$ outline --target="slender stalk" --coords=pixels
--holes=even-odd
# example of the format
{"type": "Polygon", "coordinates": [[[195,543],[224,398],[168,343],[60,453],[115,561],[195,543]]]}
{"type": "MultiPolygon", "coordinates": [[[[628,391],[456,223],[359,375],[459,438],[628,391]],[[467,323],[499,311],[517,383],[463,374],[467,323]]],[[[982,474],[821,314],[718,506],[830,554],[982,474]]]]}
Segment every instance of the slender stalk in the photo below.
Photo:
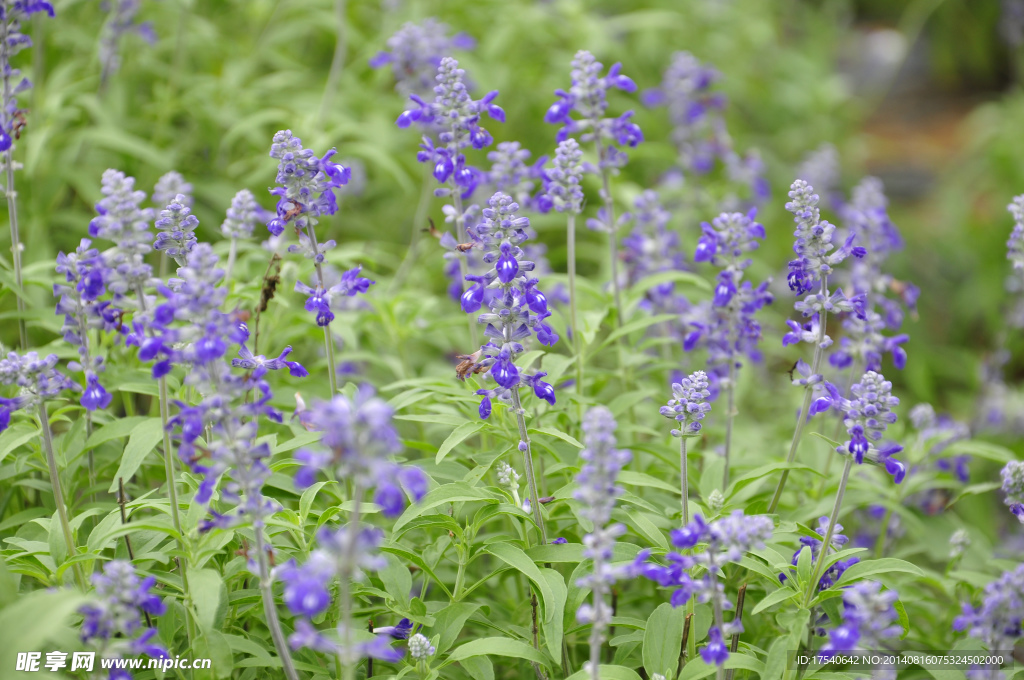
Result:
{"type": "Polygon", "coordinates": [[[684,436],[680,438],[681,493],[682,501],[682,518],[684,526],[689,524],[688,499],[688,461],[686,437],[684,436]]]}
{"type": "Polygon", "coordinates": [[[735,401],[736,363],[734,358],[730,358],[730,363],[728,377],[728,384],[726,388],[727,396],[727,407],[724,452],[723,493],[729,485],[730,457],[735,409],[735,401]]]}
{"type": "Polygon", "coordinates": [[[576,356],[576,390],[579,395],[583,395],[583,376],[584,368],[583,363],[582,338],[578,322],[577,309],[576,278],[576,245],[575,230],[576,214],[570,212],[567,217],[567,255],[568,281],[570,304],[570,323],[574,349],[576,356]]]}
{"type": "MultiPolygon", "coordinates": [[[[122,526],[126,526],[128,522],[127,514],[125,509],[126,503],[126,498],[124,490],[123,477],[118,477],[118,497],[117,501],[120,512],[120,518],[122,526]]],[[[134,552],[129,535],[127,533],[123,536],[125,545],[130,561],[134,563],[134,552]]],[[[152,629],[153,625],[149,612],[144,611],[147,627],[152,629]]]]}
{"type": "MultiPolygon", "coordinates": [[[[825,490],[830,472],[832,463],[834,456],[829,455],[826,459],[821,485],[818,491],[818,497],[822,496],[825,490]]],[[[858,362],[853,364],[843,395],[849,394],[855,379],[863,373],[858,362]]],[[[840,416],[837,420],[833,433],[832,439],[837,441],[844,421],[844,417],[840,416]]]]}
{"type": "Polygon", "coordinates": [[[822,544],[822,548],[819,552],[819,557],[812,571],[812,577],[807,585],[804,597],[803,608],[808,608],[821,577],[824,563],[828,554],[846,488],[853,462],[853,455],[847,455],[843,472],[837,492],[835,501],[825,536],[822,544]]]}
{"type": "Polygon", "coordinates": [[[354,507],[349,517],[348,536],[346,547],[346,552],[342,560],[342,571],[340,575],[340,587],[339,606],[342,629],[342,643],[344,650],[345,658],[341,660],[344,671],[343,676],[344,680],[354,680],[356,667],[351,661],[351,653],[353,648],[352,627],[352,611],[353,605],[351,589],[352,565],[356,558],[355,552],[356,538],[359,528],[363,490],[360,485],[356,483],[352,496],[354,507]]]}
{"type": "Polygon", "coordinates": [[[344,64],[347,44],[345,26],[346,0],[335,0],[334,5],[337,37],[329,73],[317,118],[317,128],[322,126],[330,106],[334,101],[338,88],[340,78],[344,64]]]}
{"type": "Polygon", "coordinates": [[[287,642],[282,629],[275,603],[271,576],[265,546],[262,526],[255,526],[257,561],[259,572],[259,586],[266,622],[282,665],[285,677],[289,680],[299,680],[287,642]]]}
{"type": "MultiPolygon", "coordinates": [[[[807,416],[813,392],[813,385],[806,385],[803,400],[798,416],[794,434],[786,461],[789,465],[794,462],[808,417],[807,416]]],[[[826,334],[827,310],[823,309],[819,313],[819,327],[811,367],[811,376],[818,374],[824,352],[822,345],[826,334]]],[[[768,509],[768,514],[775,513],[790,472],[787,468],[782,473],[780,480],[768,509]]],[[[822,294],[827,295],[827,276],[823,276],[821,281],[820,290],[822,294]]]]}
{"type": "MultiPolygon", "coordinates": [[[[68,511],[66,506],[55,455],[46,406],[44,402],[40,401],[38,411],[43,437],[43,448],[47,463],[55,501],[69,559],[75,557],[77,553],[71,529],[68,511]]],[[[79,587],[84,593],[87,587],[80,563],[74,563],[73,568],[74,574],[79,587]]]]}
{"type": "Polygon", "coordinates": [[[225,269],[224,281],[226,282],[230,281],[237,256],[237,239],[232,236],[230,243],[228,258],[225,269]]]}
{"type": "MultiPolygon", "coordinates": [[[[455,208],[455,221],[458,241],[461,245],[469,240],[465,224],[464,208],[460,191],[452,178],[451,183],[453,204],[455,208]]],[[[458,259],[462,290],[466,291],[469,282],[465,279],[468,273],[468,261],[466,255],[459,254],[458,259]]],[[[474,347],[479,345],[477,326],[474,318],[471,314],[468,318],[471,340],[474,347]]]]}
{"type": "Polygon", "coordinates": [[[467,562],[464,548],[461,546],[457,546],[458,558],[458,567],[455,584],[452,597],[453,601],[460,601],[464,585],[467,562]]]}
{"type": "MultiPolygon", "coordinates": [[[[330,332],[329,324],[324,326],[325,352],[328,364],[328,380],[330,388],[331,397],[337,394],[337,381],[335,351],[335,345],[330,332]]],[[[314,253],[319,253],[319,246],[314,226],[311,220],[307,227],[307,233],[314,253]]],[[[315,270],[318,284],[322,289],[327,290],[322,264],[314,260],[315,264],[315,270]]]]}
{"type": "Polygon", "coordinates": [[[513,387],[512,392],[512,399],[520,435],[521,445],[525,445],[525,450],[523,451],[524,465],[531,496],[531,509],[541,537],[542,545],[548,545],[548,539],[541,509],[529,438],[527,431],[523,410],[517,387],[513,387]]]}
{"type": "Polygon", "coordinates": [[[610,269],[616,315],[617,327],[621,328],[623,324],[623,311],[620,286],[618,275],[618,259],[614,204],[610,189],[610,172],[608,168],[601,164],[605,156],[605,150],[598,135],[595,140],[599,165],[601,165],[601,175],[602,183],[601,196],[606,213],[609,231],[610,269]]]}
{"type": "MultiPolygon", "coordinates": [[[[7,201],[11,238],[12,258],[15,281],[18,289],[15,296],[18,313],[18,323],[20,346],[24,349],[28,348],[27,328],[25,318],[26,305],[23,296],[24,292],[22,266],[22,253],[17,212],[17,193],[15,189],[13,151],[13,145],[3,155],[4,168],[6,179],[5,192],[7,201]]],[[[0,20],[0,64],[8,65],[10,61],[8,34],[8,21],[6,17],[0,20]]],[[[14,98],[11,82],[10,69],[3,69],[2,85],[3,89],[3,100],[5,116],[14,98]]]]}
{"type": "MultiPolygon", "coordinates": [[[[737,596],[736,611],[733,622],[742,625],[742,621],[747,583],[740,586],[737,596]]],[[[740,633],[737,632],[732,635],[730,645],[730,653],[733,654],[738,651],[740,633]]],[[[730,669],[726,671],[726,676],[725,680],[733,680],[735,673],[735,669],[730,669]]]]}
{"type": "MultiPolygon", "coordinates": [[[[723,630],[724,624],[722,605],[719,597],[717,597],[717,576],[716,568],[713,564],[708,566],[708,573],[711,584],[712,593],[716,593],[711,599],[713,604],[714,622],[720,634],[723,630]]],[[[724,680],[725,672],[721,665],[716,665],[716,680],[724,680]]]]}

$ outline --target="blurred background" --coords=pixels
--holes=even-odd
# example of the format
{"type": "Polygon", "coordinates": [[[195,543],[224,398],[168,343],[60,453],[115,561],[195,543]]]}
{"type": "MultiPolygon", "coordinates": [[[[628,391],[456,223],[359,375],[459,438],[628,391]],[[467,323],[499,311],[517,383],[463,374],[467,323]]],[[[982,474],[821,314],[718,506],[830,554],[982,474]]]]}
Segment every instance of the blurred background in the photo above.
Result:
{"type": "MultiPolygon", "coordinates": [[[[434,17],[477,40],[476,48],[456,53],[479,95],[496,88],[508,122],[488,126],[497,141],[517,140],[537,158],[553,152],[555,128],[542,122],[556,88],[567,86],[570,61],[576,49],[588,49],[606,64],[620,61],[642,91],[657,86],[675,51],[685,50],[719,71],[729,133],[737,148],[759,150],[770,190],[758,213],[769,234],[757,265],[763,274],[779,276],[792,249],[792,220],[783,209],[787,189],[806,155],[827,142],[837,149],[844,191],[869,174],[882,178],[906,246],[889,264],[896,277],[921,287],[919,314],[905,325],[910,361],[894,380],[910,404],[925,400],[968,420],[1002,342],[1017,356],[1001,367],[1010,383],[1024,377],[1024,342],[1007,332],[1006,241],[1013,223],[1004,207],[1024,189],[1023,0],[644,0],[585,2],[579,0],[427,1],[403,0],[71,0],[55,2],[57,19],[36,18],[27,29],[37,46],[18,57],[35,84],[25,103],[29,113],[16,157],[25,164],[18,178],[35,341],[44,344],[60,334],[50,295],[53,257],[86,236],[103,169],[115,167],[137,177],[146,192],[163,173],[176,168],[194,185],[200,240],[218,240],[225,210],[237,189],[250,188],[268,209],[276,164],[267,154],[273,132],[289,127],[313,150],[335,146],[356,172],[342,210],[326,227],[344,254],[384,283],[399,270],[411,236],[426,224],[414,224],[426,170],[415,161],[417,134],[393,125],[406,104],[389,68],[371,69],[369,62],[404,23],[434,17]]],[[[614,110],[632,107],[648,141],[633,151],[620,186],[627,197],[655,184],[675,160],[666,110],[644,108],[631,95],[615,94],[614,110]]],[[[561,218],[534,220],[555,271],[564,271],[565,254],[561,218]]],[[[705,214],[690,208],[673,217],[690,253],[705,214]]],[[[429,266],[408,275],[407,289],[445,290],[439,267],[429,266]]],[[[604,255],[599,235],[589,234],[582,248],[582,273],[598,273],[604,255]]],[[[766,322],[766,342],[776,346],[791,299],[776,303],[777,320],[766,322]]],[[[442,220],[437,201],[425,204],[433,220],[442,220]]],[[[17,332],[9,323],[0,332],[8,345],[17,332]]],[[[0,251],[8,253],[6,229],[0,231],[0,251]]],[[[13,301],[6,297],[4,317],[10,319],[13,301]]]]}

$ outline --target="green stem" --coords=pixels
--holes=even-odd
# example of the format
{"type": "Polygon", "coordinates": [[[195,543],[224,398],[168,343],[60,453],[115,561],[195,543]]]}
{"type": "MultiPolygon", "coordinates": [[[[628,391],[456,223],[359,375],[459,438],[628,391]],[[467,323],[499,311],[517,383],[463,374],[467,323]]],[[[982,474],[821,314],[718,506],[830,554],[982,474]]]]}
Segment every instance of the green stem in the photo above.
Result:
{"type": "MultiPolygon", "coordinates": [[[[808,418],[808,412],[813,392],[813,385],[809,384],[805,388],[803,401],[798,416],[794,434],[786,461],[789,465],[794,462],[808,418]]],[[[822,345],[826,334],[827,310],[822,309],[819,314],[819,327],[811,367],[811,376],[817,375],[819,370],[824,352],[822,345]]],[[[783,472],[768,509],[768,514],[775,513],[790,472],[787,468],[783,472]]],[[[821,278],[820,292],[827,297],[827,275],[821,278]]]]}
{"type": "Polygon", "coordinates": [[[531,510],[540,533],[542,545],[548,545],[548,539],[542,513],[529,438],[525,422],[524,413],[518,391],[518,386],[514,386],[511,391],[513,404],[520,436],[520,446],[523,454],[525,471],[531,496],[531,510]]]}
{"type": "Polygon", "coordinates": [[[843,472],[837,492],[835,501],[826,532],[822,544],[822,548],[819,552],[819,557],[812,571],[812,577],[806,587],[803,605],[805,609],[809,607],[821,577],[824,563],[828,556],[829,550],[841,507],[853,461],[853,455],[847,455],[843,472]]]}
{"type": "MultiPolygon", "coordinates": [[[[23,298],[24,292],[22,266],[22,251],[17,212],[17,193],[15,189],[13,152],[14,144],[3,155],[4,167],[6,178],[5,192],[8,208],[12,253],[12,259],[15,281],[18,289],[15,296],[18,313],[18,323],[20,346],[23,350],[28,350],[27,328],[25,318],[26,305],[23,298]]],[[[8,64],[10,60],[8,33],[8,21],[5,17],[0,23],[0,62],[8,64]]],[[[3,93],[3,102],[6,110],[14,98],[11,83],[11,72],[5,72],[2,79],[3,93]]]]}
{"type": "Polygon", "coordinates": [[[259,586],[266,622],[283,668],[284,674],[287,680],[298,680],[298,675],[278,616],[272,586],[272,581],[264,542],[262,525],[254,527],[256,539],[257,562],[259,571],[259,586]]]}
{"type": "Polygon", "coordinates": [[[681,476],[682,510],[682,517],[684,526],[689,524],[688,499],[688,461],[686,437],[682,436],[680,439],[680,454],[681,476]]]}
{"type": "Polygon", "coordinates": [[[356,483],[352,496],[354,507],[349,517],[348,536],[344,554],[342,558],[342,571],[340,575],[340,589],[339,606],[341,617],[343,651],[345,658],[340,660],[345,671],[343,675],[344,680],[354,680],[355,676],[356,665],[352,659],[353,642],[352,631],[353,605],[351,589],[351,581],[352,575],[351,568],[357,557],[355,553],[356,542],[361,516],[361,505],[363,494],[363,488],[356,483]]]}
{"type": "MultiPolygon", "coordinates": [[[[60,480],[48,418],[48,414],[45,403],[40,401],[38,411],[43,437],[43,448],[47,463],[55,501],[69,559],[75,557],[77,553],[75,546],[65,499],[60,480]]],[[[80,563],[74,563],[73,568],[76,580],[80,589],[85,592],[87,587],[80,563]]]]}
{"type": "Polygon", "coordinates": [[[727,407],[724,452],[723,493],[728,488],[730,467],[730,457],[735,409],[735,393],[736,371],[736,363],[734,358],[730,358],[730,362],[727,388],[727,407]]]}
{"type": "Polygon", "coordinates": [[[576,213],[570,213],[567,217],[567,254],[568,282],[570,302],[570,323],[574,349],[576,356],[576,393],[582,397],[583,393],[583,386],[584,360],[582,348],[582,337],[578,323],[576,283],[576,245],[575,231],[576,213]]]}

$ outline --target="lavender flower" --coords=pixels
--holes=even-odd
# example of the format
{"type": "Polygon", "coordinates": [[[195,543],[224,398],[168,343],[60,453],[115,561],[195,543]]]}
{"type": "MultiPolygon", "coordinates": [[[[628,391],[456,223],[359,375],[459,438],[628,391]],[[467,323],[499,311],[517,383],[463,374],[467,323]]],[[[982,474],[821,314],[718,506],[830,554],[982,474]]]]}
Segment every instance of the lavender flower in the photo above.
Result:
{"type": "Polygon", "coordinates": [[[893,591],[881,591],[881,584],[875,581],[862,581],[843,589],[842,624],[830,631],[829,640],[821,649],[819,655],[826,659],[836,654],[861,649],[870,650],[883,648],[884,641],[899,637],[902,631],[894,605],[899,596],[893,591]]]}
{"type": "Polygon", "coordinates": [[[1018,461],[1009,461],[1001,471],[1002,485],[1002,490],[1005,495],[1004,502],[1019,520],[1024,524],[1024,462],[1018,461]]]}
{"type": "Polygon", "coordinates": [[[1015,271],[1024,269],[1024,194],[1014,198],[1012,203],[1007,208],[1014,218],[1015,224],[1007,243],[1007,257],[1011,262],[1015,271]]]}
{"type": "MultiPolygon", "coordinates": [[[[490,171],[486,173],[486,183],[496,191],[508,194],[523,207],[531,207],[532,196],[537,179],[542,177],[542,172],[538,164],[531,165],[527,163],[531,155],[530,151],[522,148],[518,141],[500,142],[493,151],[488,152],[487,157],[492,163],[490,171]]],[[[541,158],[538,163],[542,164],[545,158],[541,158]]]]}
{"type": "Polygon", "coordinates": [[[51,18],[55,16],[54,6],[46,0],[3,0],[0,4],[0,21],[3,33],[0,42],[0,67],[3,77],[3,108],[0,114],[0,152],[9,155],[13,148],[13,140],[20,136],[20,129],[24,124],[25,110],[18,108],[17,96],[32,88],[32,83],[26,78],[22,78],[20,70],[12,66],[10,58],[32,45],[32,40],[21,32],[22,24],[34,14],[44,12],[51,18]]]}
{"type": "Polygon", "coordinates": [[[1012,571],[1006,571],[996,580],[985,586],[984,597],[979,607],[973,607],[968,603],[963,603],[961,615],[954,620],[954,630],[967,632],[970,636],[981,640],[990,651],[1013,649],[1015,641],[1022,636],[1022,621],[1024,621],[1024,565],[1020,565],[1012,571]]]}
{"type": "MultiPolygon", "coordinates": [[[[930,457],[939,457],[951,444],[971,438],[970,426],[955,420],[946,414],[938,415],[930,404],[922,403],[911,409],[909,416],[913,425],[918,431],[918,445],[925,450],[930,457]]],[[[941,458],[935,462],[936,468],[943,471],[953,471],[961,482],[969,481],[968,465],[971,456],[961,455],[950,458],[941,458]]]]}
{"type": "MultiPolygon", "coordinates": [[[[269,192],[278,197],[277,215],[267,223],[268,230],[275,236],[281,235],[287,225],[293,227],[299,242],[287,248],[290,253],[298,253],[313,261],[316,277],[313,287],[297,281],[295,290],[307,296],[305,309],[315,314],[318,325],[325,328],[335,319],[331,306],[333,296],[350,296],[365,292],[375,282],[359,276],[360,267],[345,272],[341,282],[333,286],[327,286],[323,271],[325,253],[336,245],[335,241],[319,242],[315,228],[320,216],[336,214],[338,208],[335,190],[349,182],[350,170],[330,161],[337,151],[333,149],[318,159],[311,150],[303,147],[300,139],[294,136],[289,129],[275,134],[270,155],[279,161],[277,178],[278,186],[269,192]]],[[[331,381],[333,391],[334,378],[332,373],[331,381]]]]}
{"type": "Polygon", "coordinates": [[[184,266],[187,260],[188,254],[195,246],[198,241],[195,235],[195,229],[199,223],[188,206],[188,198],[183,194],[177,194],[160,213],[154,225],[159,230],[154,245],[155,250],[162,251],[176,260],[179,266],[184,266]]]}
{"type": "Polygon", "coordinates": [[[310,620],[327,609],[332,602],[328,587],[333,579],[340,578],[345,588],[351,582],[359,582],[365,579],[365,572],[378,570],[386,566],[386,562],[377,552],[384,535],[380,530],[349,525],[334,529],[325,526],[317,534],[317,547],[303,565],[297,565],[292,561],[275,569],[275,574],[284,584],[284,602],[291,612],[299,617],[295,623],[295,632],[288,638],[292,649],[307,648],[341,658],[344,664],[350,665],[362,658],[370,657],[397,663],[404,655],[403,651],[391,647],[392,640],[400,637],[384,631],[368,642],[354,642],[344,623],[339,623],[335,631],[325,633],[315,628],[310,620]]]}
{"type": "MultiPolygon", "coordinates": [[[[146,197],[146,193],[135,189],[135,179],[117,170],[109,169],[103,173],[101,190],[104,196],[96,205],[97,216],[89,223],[89,234],[94,238],[101,238],[114,243],[113,251],[105,255],[110,276],[107,286],[117,304],[133,304],[126,297],[144,289],[152,278],[152,268],[145,262],[145,258],[152,250],[153,239],[149,229],[153,215],[151,210],[140,208],[146,197]]],[[[140,306],[138,311],[143,313],[146,300],[135,300],[140,306]]]]}
{"type": "Polygon", "coordinates": [[[644,91],[642,102],[649,107],[666,106],[672,126],[672,140],[676,147],[679,166],[683,172],[701,175],[710,172],[719,160],[724,164],[732,181],[749,186],[753,196],[759,200],[768,196],[768,186],[763,177],[763,165],[756,151],[741,156],[735,149],[725,123],[724,112],[727,102],[725,96],[711,89],[720,78],[719,72],[712,67],[702,63],[690,52],[680,51],[673,54],[672,61],[664,73],[661,87],[644,91]]]}
{"type": "Polygon", "coordinates": [[[420,662],[424,661],[436,653],[436,649],[424,635],[417,633],[410,638],[408,644],[410,655],[415,661],[420,662]]]}
{"type": "Polygon", "coordinates": [[[392,423],[393,411],[384,401],[376,397],[372,388],[364,386],[357,391],[353,400],[343,395],[336,395],[332,400],[318,403],[298,414],[301,423],[309,430],[323,432],[320,449],[300,449],[294,456],[302,465],[295,477],[296,484],[300,489],[312,485],[319,470],[328,470],[338,477],[352,480],[356,488],[362,490],[376,488],[374,499],[388,518],[400,515],[406,503],[403,488],[418,502],[427,492],[427,478],[419,468],[411,466],[400,466],[391,460],[391,456],[401,451],[400,441],[392,423]]]}
{"type": "Polygon", "coordinates": [[[707,401],[710,396],[707,374],[703,371],[696,371],[689,376],[672,385],[673,398],[668,401],[667,405],[660,408],[660,414],[679,423],[679,427],[671,432],[674,437],[682,437],[698,433],[701,429],[701,421],[711,409],[711,405],[707,401]]]}
{"type": "Polygon", "coordinates": [[[193,187],[180,173],[172,170],[160,177],[154,187],[152,198],[153,203],[158,206],[164,206],[175,201],[177,196],[184,196],[184,200],[176,201],[191,209],[193,203],[193,187]]]}
{"type": "Polygon", "coordinates": [[[584,198],[581,183],[584,170],[582,150],[575,139],[570,138],[558,143],[551,169],[544,169],[542,173],[543,185],[542,193],[537,197],[537,208],[542,212],[549,212],[553,207],[556,211],[577,214],[581,212],[584,198]]]}
{"type": "Polygon", "coordinates": [[[36,351],[30,351],[20,355],[15,352],[8,353],[7,357],[0,360],[0,385],[12,385],[17,387],[17,393],[11,398],[0,398],[0,431],[6,430],[10,423],[11,414],[19,410],[36,408],[46,400],[56,396],[64,390],[76,387],[73,383],[55,368],[59,359],[54,353],[42,358],[36,351]]]}
{"type": "MultiPolygon", "coordinates": [[[[819,198],[809,183],[798,179],[792,184],[789,196],[792,200],[786,204],[786,210],[794,214],[796,225],[794,251],[798,257],[789,262],[788,284],[797,295],[810,291],[815,284],[821,283],[821,299],[812,300],[809,295],[804,307],[798,310],[809,316],[808,308],[827,306],[830,301],[834,307],[839,305],[828,295],[827,278],[833,267],[850,255],[861,257],[866,253],[863,247],[853,247],[854,235],[850,236],[844,245],[837,250],[832,243],[835,227],[826,221],[821,220],[818,205],[819,198]]],[[[845,308],[840,305],[840,311],[853,311],[851,305],[845,308]]],[[[844,299],[840,290],[837,297],[844,299]]]]}
{"type": "Polygon", "coordinates": [[[150,592],[157,580],[152,575],[140,580],[130,562],[115,560],[105,564],[101,573],[94,573],[91,580],[95,588],[95,600],[78,610],[84,616],[80,634],[82,642],[98,650],[102,658],[118,658],[143,654],[153,658],[169,657],[167,650],[153,639],[157,632],[155,628],[143,628],[141,612],[157,616],[164,614],[167,608],[157,595],[150,592]]]}
{"type": "Polygon", "coordinates": [[[797,178],[802,180],[817,188],[818,192],[825,197],[827,205],[835,210],[843,205],[843,196],[840,190],[840,160],[838,150],[832,144],[823,143],[816,149],[806,155],[797,170],[797,178]]]}
{"type": "Polygon", "coordinates": [[[242,189],[236,193],[231,202],[231,206],[227,211],[225,219],[221,226],[221,232],[225,238],[240,239],[252,237],[255,227],[263,218],[265,212],[248,189],[242,189]]]}
{"type": "Polygon", "coordinates": [[[710,223],[702,223],[702,233],[694,254],[694,262],[708,262],[720,268],[711,305],[703,308],[705,318],[690,321],[692,329],[684,339],[684,349],[689,351],[701,346],[707,347],[711,373],[716,383],[722,383],[731,395],[735,385],[735,372],[741,365],[737,357],[745,354],[755,361],[761,359],[758,344],[761,338],[761,327],[755,316],[759,310],[773,302],[773,296],[767,291],[770,280],[754,287],[750,281],[743,281],[745,269],[752,263],[746,254],[758,249],[765,236],[764,226],[755,221],[756,208],[747,213],[722,213],[710,223]]]}
{"type": "Polygon", "coordinates": [[[498,385],[495,389],[482,389],[477,392],[484,397],[481,416],[489,415],[492,396],[510,404],[521,385],[532,387],[536,396],[554,405],[555,395],[553,387],[542,380],[546,373],[541,372],[529,376],[521,374],[515,363],[516,357],[524,351],[522,342],[535,334],[539,343],[550,346],[557,342],[559,336],[544,321],[550,314],[544,294],[537,288],[538,280],[529,276],[535,267],[534,263],[524,259],[522,245],[527,239],[528,218],[515,216],[519,206],[508,195],[498,192],[490,200],[489,207],[483,211],[483,221],[474,227],[471,234],[484,253],[483,262],[491,267],[485,274],[465,277],[473,284],[462,296],[461,302],[464,312],[474,313],[481,308],[488,290],[496,291],[489,299],[490,312],[479,315],[478,322],[486,325],[485,335],[491,339],[471,358],[472,372],[483,372],[498,385]]]}
{"type": "Polygon", "coordinates": [[[416,93],[422,94],[430,90],[434,82],[434,76],[442,59],[456,49],[469,50],[475,48],[475,40],[463,32],[449,37],[449,27],[436,19],[428,18],[418,23],[409,22],[403,25],[387,42],[388,51],[381,51],[368,62],[372,68],[380,68],[390,63],[396,82],[396,90],[405,95],[416,93]]]}
{"type": "MultiPolygon", "coordinates": [[[[626,266],[626,280],[633,286],[646,276],[656,273],[686,269],[685,257],[681,251],[679,234],[668,227],[672,215],[663,205],[657,192],[647,189],[635,199],[633,212],[622,215],[623,222],[632,222],[633,228],[629,235],[622,239],[623,256],[626,266]]],[[[675,284],[669,282],[646,292],[650,305],[657,310],[668,307],[662,301],[672,296],[675,284]]]]}
{"type": "Polygon", "coordinates": [[[610,411],[601,405],[587,411],[582,424],[586,447],[580,454],[583,464],[576,479],[579,488],[573,495],[582,504],[581,515],[593,524],[593,531],[584,537],[584,557],[592,560],[594,571],[578,580],[577,587],[590,589],[592,593],[592,604],[581,604],[576,616],[578,622],[591,625],[590,642],[590,675],[595,680],[599,679],[600,650],[613,614],[607,598],[615,582],[632,574],[634,565],[614,566],[611,562],[616,539],[626,531],[623,525],[610,523],[616,499],[623,492],[615,485],[618,474],[631,459],[630,452],[617,449],[615,435],[616,423],[610,411]]]}
{"type": "Polygon", "coordinates": [[[582,50],[576,53],[572,63],[572,84],[569,91],[559,90],[555,92],[559,99],[548,108],[544,122],[563,125],[556,138],[560,142],[575,136],[583,143],[594,141],[599,147],[599,168],[618,169],[626,163],[626,155],[617,147],[626,146],[634,147],[644,140],[639,127],[631,121],[634,111],[627,111],[618,117],[612,118],[605,117],[608,108],[607,93],[610,88],[634,93],[637,85],[628,77],[621,74],[621,64],[616,63],[602,77],[603,65],[589,52],[582,50]]]}
{"type": "Polygon", "coordinates": [[[891,409],[899,403],[899,399],[891,394],[892,384],[881,375],[873,371],[867,371],[859,382],[851,387],[852,399],[844,399],[833,385],[826,383],[830,397],[822,397],[820,401],[829,403],[844,414],[844,422],[850,439],[835,449],[841,455],[852,455],[858,464],[862,464],[866,457],[871,462],[885,467],[886,471],[893,476],[898,485],[906,475],[906,466],[892,456],[902,451],[903,447],[895,444],[876,445],[881,439],[888,426],[896,422],[897,416],[891,409]]]}
{"type": "Polygon", "coordinates": [[[709,631],[709,640],[701,654],[706,663],[721,666],[730,655],[722,637],[743,631],[740,623],[723,623],[722,611],[733,606],[726,598],[722,584],[718,580],[718,573],[726,563],[739,561],[748,550],[764,547],[764,543],[771,537],[774,527],[772,520],[766,516],[748,516],[738,510],[709,524],[698,514],[691,523],[670,532],[673,546],[689,550],[702,543],[706,544],[706,550],[684,555],[673,552],[666,555],[668,566],[644,564],[642,574],[663,587],[675,588],[670,599],[673,607],[683,606],[693,596],[700,602],[712,602],[715,615],[714,625],[709,631]],[[704,576],[695,580],[691,575],[692,568],[699,565],[706,569],[704,576]]]}
{"type": "Polygon", "coordinates": [[[105,0],[101,5],[102,10],[109,12],[109,16],[103,28],[99,47],[101,68],[101,82],[106,83],[110,76],[117,72],[121,64],[121,56],[119,52],[119,45],[123,36],[134,32],[150,45],[155,44],[157,38],[152,22],[137,22],[136,17],[141,5],[141,0],[105,0]]]}
{"type": "Polygon", "coordinates": [[[56,314],[65,316],[62,328],[64,340],[77,348],[79,360],[68,364],[69,370],[84,372],[86,383],[80,403],[89,411],[105,408],[110,404],[112,398],[99,381],[98,376],[105,368],[103,357],[95,353],[91,340],[90,331],[97,330],[109,332],[115,328],[116,317],[110,308],[110,302],[97,300],[105,293],[108,273],[104,258],[97,249],[91,248],[91,240],[82,239],[78,248],[71,254],[58,253],[56,272],[65,276],[66,284],[54,284],[54,296],[59,298],[56,308],[56,314]]]}

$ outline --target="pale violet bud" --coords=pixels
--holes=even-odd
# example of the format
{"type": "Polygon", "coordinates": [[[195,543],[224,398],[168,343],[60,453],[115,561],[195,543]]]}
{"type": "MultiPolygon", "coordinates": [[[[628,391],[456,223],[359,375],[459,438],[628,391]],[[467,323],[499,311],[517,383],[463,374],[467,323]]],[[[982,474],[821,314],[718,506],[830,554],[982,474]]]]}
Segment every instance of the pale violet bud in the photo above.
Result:
{"type": "Polygon", "coordinates": [[[700,422],[711,409],[711,405],[707,401],[710,396],[708,376],[704,371],[696,371],[681,381],[672,385],[673,398],[668,401],[666,406],[660,408],[661,415],[679,422],[679,429],[672,429],[672,435],[678,437],[697,433],[701,428],[700,422]]]}
{"type": "Polygon", "coordinates": [[[498,475],[498,480],[501,485],[508,488],[511,491],[518,490],[520,476],[506,461],[499,464],[498,475]]]}
{"type": "Polygon", "coordinates": [[[950,549],[950,559],[955,559],[961,556],[972,543],[966,530],[962,528],[955,531],[952,535],[949,541],[950,549]]]}
{"type": "Polygon", "coordinates": [[[418,661],[426,659],[435,654],[436,649],[424,635],[417,633],[410,638],[408,642],[408,646],[411,657],[418,661]]]}
{"type": "Polygon", "coordinates": [[[1019,520],[1024,524],[1024,462],[1018,461],[1011,461],[1001,470],[1002,490],[1005,495],[1004,502],[1019,520]]]}
{"type": "Polygon", "coordinates": [[[724,506],[725,502],[725,498],[721,490],[715,489],[707,496],[707,504],[708,508],[712,513],[716,514],[720,512],[724,506]]]}
{"type": "Polygon", "coordinates": [[[1013,268],[1019,270],[1024,268],[1024,193],[1014,198],[1008,209],[1015,221],[1015,225],[1007,243],[1008,253],[1007,257],[1013,263],[1013,268]]]}

